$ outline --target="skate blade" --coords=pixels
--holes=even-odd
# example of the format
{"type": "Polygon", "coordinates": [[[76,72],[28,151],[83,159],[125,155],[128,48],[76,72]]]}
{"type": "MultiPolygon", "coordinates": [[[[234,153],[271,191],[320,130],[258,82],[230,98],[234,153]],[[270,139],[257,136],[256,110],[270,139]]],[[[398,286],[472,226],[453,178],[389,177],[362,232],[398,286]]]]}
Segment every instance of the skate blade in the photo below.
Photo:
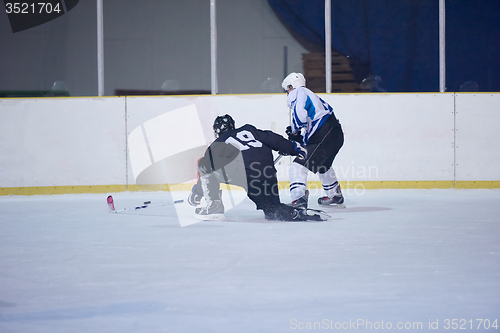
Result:
{"type": "Polygon", "coordinates": [[[195,218],[202,221],[214,221],[223,220],[225,219],[225,215],[223,214],[219,214],[201,215],[195,214],[195,218]]]}
{"type": "Polygon", "coordinates": [[[343,203],[341,204],[322,204],[318,205],[321,207],[325,207],[337,209],[345,209],[346,207],[347,206],[343,203]]]}
{"type": "Polygon", "coordinates": [[[331,207],[341,209],[345,209],[346,207],[347,206],[343,203],[341,204],[331,205],[331,207]]]}
{"type": "Polygon", "coordinates": [[[324,211],[323,210],[313,209],[309,209],[311,208],[307,209],[306,210],[307,215],[312,216],[317,216],[321,221],[325,221],[332,217],[324,211]]]}

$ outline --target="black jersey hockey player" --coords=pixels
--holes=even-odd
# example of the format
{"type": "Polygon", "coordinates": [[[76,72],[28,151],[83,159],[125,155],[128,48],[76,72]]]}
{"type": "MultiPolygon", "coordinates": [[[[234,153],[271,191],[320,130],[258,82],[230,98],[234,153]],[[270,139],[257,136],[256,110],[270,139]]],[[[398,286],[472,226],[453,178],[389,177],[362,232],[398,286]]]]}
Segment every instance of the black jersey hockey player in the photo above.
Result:
{"type": "Polygon", "coordinates": [[[295,155],[301,158],[306,158],[306,151],[299,143],[290,141],[271,131],[258,129],[252,125],[246,124],[236,129],[233,118],[228,115],[216,117],[213,126],[216,139],[207,149],[203,157],[199,160],[198,167],[200,176],[187,201],[192,205],[198,205],[203,195],[207,204],[207,207],[199,207],[195,209],[195,216],[202,220],[215,220],[224,218],[224,207],[221,199],[220,182],[240,186],[246,190],[248,198],[254,202],[258,210],[263,210],[266,219],[287,221],[314,220],[321,220],[319,215],[308,215],[305,210],[295,208],[281,203],[279,198],[278,185],[272,152],[274,150],[286,155],[295,155]]]}

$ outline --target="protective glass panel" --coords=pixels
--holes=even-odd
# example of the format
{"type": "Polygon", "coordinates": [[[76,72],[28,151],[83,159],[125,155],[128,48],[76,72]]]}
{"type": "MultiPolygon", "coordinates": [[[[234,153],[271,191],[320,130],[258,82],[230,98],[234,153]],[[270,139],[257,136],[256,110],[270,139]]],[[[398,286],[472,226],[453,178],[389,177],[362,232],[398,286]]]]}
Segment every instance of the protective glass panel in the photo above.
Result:
{"type": "Polygon", "coordinates": [[[500,71],[500,1],[490,1],[472,2],[461,0],[447,0],[446,5],[446,85],[447,91],[458,92],[500,92],[500,81],[497,76],[500,71]]]}
{"type": "Polygon", "coordinates": [[[289,72],[294,71],[303,72],[302,54],[307,50],[292,35],[282,23],[267,1],[259,0],[217,0],[216,5],[217,12],[218,54],[218,92],[222,94],[261,93],[284,93],[280,83],[289,72]]]}
{"type": "MultiPolygon", "coordinates": [[[[435,92],[440,90],[439,57],[439,2],[434,0],[404,1],[397,0],[380,1],[331,0],[332,50],[332,92],[435,92]]],[[[500,1],[476,2],[458,0],[445,0],[446,24],[446,91],[500,91],[500,81],[495,78],[500,69],[500,64],[497,60],[500,56],[500,21],[498,17],[500,1]]],[[[308,52],[304,59],[304,73],[310,87],[317,92],[324,91],[324,56],[321,48],[324,44],[324,17],[325,1],[293,1],[267,0],[285,26],[301,40],[305,40],[310,44],[305,46],[308,52]]]]}
{"type": "Polygon", "coordinates": [[[105,95],[193,94],[210,93],[210,1],[182,1],[170,0],[164,1],[105,0],[104,8],[105,95]]]}
{"type": "Polygon", "coordinates": [[[32,97],[55,96],[89,96],[97,94],[97,82],[96,5],[95,1],[67,1],[36,2],[29,6],[21,2],[17,3],[17,7],[1,6],[4,11],[20,12],[16,18],[5,13],[0,14],[0,97],[32,97]],[[40,15],[40,11],[48,16],[40,15]]]}

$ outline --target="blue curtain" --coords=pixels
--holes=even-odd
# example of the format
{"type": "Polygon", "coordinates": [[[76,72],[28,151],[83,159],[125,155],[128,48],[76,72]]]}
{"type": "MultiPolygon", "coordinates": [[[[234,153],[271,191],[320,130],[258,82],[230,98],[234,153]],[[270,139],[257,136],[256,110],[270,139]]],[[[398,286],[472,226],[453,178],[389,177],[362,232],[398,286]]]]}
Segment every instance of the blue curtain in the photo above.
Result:
{"type": "MultiPolygon", "coordinates": [[[[439,92],[439,0],[331,0],[332,8],[332,48],[349,57],[356,81],[360,82],[369,75],[380,78],[378,91],[401,92],[439,92]]],[[[465,82],[470,81],[476,82],[478,91],[500,91],[500,80],[496,79],[500,72],[500,0],[446,0],[446,33],[447,91],[459,91],[465,82]]],[[[278,16],[291,31],[309,43],[302,44],[310,50],[324,48],[324,0],[267,0],[278,16]]]]}

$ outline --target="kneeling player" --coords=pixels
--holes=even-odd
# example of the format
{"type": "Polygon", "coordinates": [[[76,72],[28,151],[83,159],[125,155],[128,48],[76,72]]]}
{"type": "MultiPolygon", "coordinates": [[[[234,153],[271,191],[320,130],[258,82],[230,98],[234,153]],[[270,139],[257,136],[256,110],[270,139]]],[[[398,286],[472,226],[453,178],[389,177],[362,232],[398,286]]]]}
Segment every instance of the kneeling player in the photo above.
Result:
{"type": "Polygon", "coordinates": [[[216,139],[207,149],[203,157],[198,164],[198,168],[200,175],[198,182],[193,189],[187,201],[194,206],[200,203],[203,195],[208,206],[196,208],[195,213],[196,217],[203,220],[215,220],[224,218],[224,207],[221,199],[220,182],[235,185],[245,188],[248,197],[256,204],[258,210],[263,210],[266,219],[288,221],[313,220],[322,220],[319,215],[308,215],[306,210],[294,208],[280,202],[278,190],[278,185],[272,152],[274,150],[286,155],[295,155],[306,159],[306,151],[299,143],[290,141],[271,131],[261,130],[249,124],[236,128],[234,121],[230,115],[216,117],[213,126],[216,139]]]}

